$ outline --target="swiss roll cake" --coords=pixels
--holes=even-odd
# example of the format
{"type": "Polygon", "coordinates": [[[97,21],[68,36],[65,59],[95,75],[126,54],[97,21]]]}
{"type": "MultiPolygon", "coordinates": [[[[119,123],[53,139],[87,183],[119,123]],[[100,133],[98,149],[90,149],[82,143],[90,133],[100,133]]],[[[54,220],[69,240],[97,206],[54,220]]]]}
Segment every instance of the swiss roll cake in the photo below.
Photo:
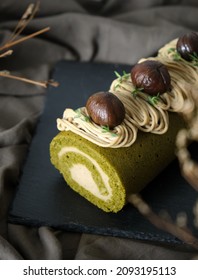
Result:
{"type": "Polygon", "coordinates": [[[52,140],[50,148],[51,158],[52,163],[60,172],[69,186],[75,191],[92,203],[106,212],[117,212],[122,209],[127,202],[127,198],[129,194],[139,192],[169,164],[174,158],[175,142],[175,138],[178,131],[182,126],[181,118],[178,115],[170,114],[170,125],[168,131],[162,135],[140,132],[134,144],[128,147],[122,148],[117,148],[113,149],[99,146],[76,134],[70,131],[62,131],[52,140]]]}
{"type": "Polygon", "coordinates": [[[193,111],[194,105],[192,93],[197,87],[197,82],[198,48],[198,36],[195,32],[187,35],[188,40],[182,37],[172,41],[161,49],[156,57],[142,59],[133,66],[130,73],[115,73],[115,79],[111,82],[108,90],[95,93],[90,96],[84,106],[76,109],[66,108],[61,119],[57,117],[57,127],[59,131],[50,144],[50,152],[51,162],[62,175],[67,183],[74,191],[99,208],[107,212],[119,212],[127,202],[130,194],[137,193],[147,186],[175,157],[175,142],[177,134],[185,125],[182,115],[183,108],[193,111]],[[188,45],[188,49],[184,56],[182,47],[184,43],[188,45]],[[170,56],[173,51],[174,55],[170,56]]]}

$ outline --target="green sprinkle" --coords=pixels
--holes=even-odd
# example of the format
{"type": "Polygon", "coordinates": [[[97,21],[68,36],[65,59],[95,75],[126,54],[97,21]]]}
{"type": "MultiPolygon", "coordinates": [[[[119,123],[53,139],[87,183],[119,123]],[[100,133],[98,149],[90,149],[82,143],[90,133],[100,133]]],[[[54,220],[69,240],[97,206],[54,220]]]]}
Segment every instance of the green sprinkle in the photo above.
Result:
{"type": "Polygon", "coordinates": [[[121,85],[119,84],[121,83],[117,82],[114,87],[114,89],[116,89],[121,85]]]}
{"type": "Polygon", "coordinates": [[[177,50],[174,48],[169,48],[168,51],[168,53],[175,52],[177,50]]]}
{"type": "Polygon", "coordinates": [[[82,113],[80,108],[79,108],[75,110],[76,114],[74,117],[75,118],[79,118],[84,121],[89,122],[90,121],[90,117],[87,115],[82,113]]]}
{"type": "Polygon", "coordinates": [[[159,93],[155,96],[148,96],[148,100],[147,100],[149,104],[151,104],[153,106],[157,104],[160,99],[160,94],[159,93]]]}
{"type": "Polygon", "coordinates": [[[117,135],[116,133],[111,132],[110,128],[108,127],[110,126],[101,126],[102,128],[102,133],[107,133],[108,132],[114,137],[118,136],[117,135]]]}
{"type": "Polygon", "coordinates": [[[139,88],[135,87],[133,91],[131,92],[134,97],[136,97],[138,93],[142,91],[144,88],[139,88]]]}
{"type": "Polygon", "coordinates": [[[123,74],[121,75],[116,71],[114,71],[115,74],[118,79],[118,81],[114,87],[114,89],[118,89],[116,88],[119,87],[123,80],[126,80],[130,77],[130,73],[126,73],[126,71],[123,71],[123,74]]]}
{"type": "Polygon", "coordinates": [[[123,71],[123,74],[122,79],[128,79],[130,77],[130,73],[126,73],[126,71],[123,71]]]}
{"type": "Polygon", "coordinates": [[[182,59],[180,54],[177,52],[176,52],[173,57],[173,60],[176,61],[180,61],[182,59]]]}
{"type": "Polygon", "coordinates": [[[130,77],[130,73],[125,73],[127,72],[123,70],[123,72],[121,76],[117,71],[114,71],[115,74],[118,79],[120,79],[120,82],[124,81],[122,80],[126,80],[130,77]]]}
{"type": "Polygon", "coordinates": [[[172,53],[173,55],[173,60],[176,61],[180,61],[182,59],[181,55],[177,52],[176,48],[169,48],[168,51],[168,53],[172,53]]]}
{"type": "Polygon", "coordinates": [[[102,127],[102,131],[103,133],[110,132],[110,130],[109,126],[100,126],[102,127]]]}
{"type": "Polygon", "coordinates": [[[75,110],[76,116],[73,117],[75,118],[80,118],[81,116],[81,110],[79,108],[75,110]]]}
{"type": "Polygon", "coordinates": [[[195,52],[193,52],[193,55],[195,59],[198,59],[198,54],[195,52]]]}
{"type": "Polygon", "coordinates": [[[198,66],[198,54],[195,52],[192,53],[194,54],[189,54],[189,58],[190,56],[192,63],[195,65],[193,66],[198,66]]]}
{"type": "MultiPolygon", "coordinates": [[[[185,62],[190,63],[184,59],[182,59],[181,55],[177,52],[176,48],[169,48],[168,51],[168,53],[173,53],[173,59],[174,61],[178,61],[183,60],[185,62]]],[[[198,54],[195,52],[192,53],[194,54],[188,54],[191,59],[191,63],[195,66],[198,66],[198,54]]]]}
{"type": "Polygon", "coordinates": [[[84,116],[84,121],[89,122],[90,122],[90,117],[86,115],[82,115],[84,116]]]}
{"type": "Polygon", "coordinates": [[[121,75],[116,71],[114,71],[115,74],[117,78],[121,78],[121,75]]]}

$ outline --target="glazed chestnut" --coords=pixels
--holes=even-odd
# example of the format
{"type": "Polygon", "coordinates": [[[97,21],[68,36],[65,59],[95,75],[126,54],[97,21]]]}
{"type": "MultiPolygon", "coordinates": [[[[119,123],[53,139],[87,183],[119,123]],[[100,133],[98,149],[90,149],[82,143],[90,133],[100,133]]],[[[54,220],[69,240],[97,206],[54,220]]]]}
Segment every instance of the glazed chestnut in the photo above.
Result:
{"type": "Polygon", "coordinates": [[[176,48],[178,52],[181,56],[184,59],[188,61],[192,61],[192,55],[197,54],[198,56],[198,34],[194,33],[196,32],[192,32],[184,35],[179,38],[176,45],[176,48]]]}
{"type": "Polygon", "coordinates": [[[171,79],[168,71],[166,66],[160,62],[158,61],[151,60],[147,60],[145,61],[137,64],[132,68],[131,73],[131,78],[133,83],[136,88],[139,88],[150,95],[154,95],[161,94],[165,92],[170,90],[171,86],[171,79]]]}
{"type": "Polygon", "coordinates": [[[99,92],[90,96],[87,101],[86,106],[87,111],[92,120],[97,124],[103,126],[107,126],[110,128],[112,128],[120,124],[121,124],[124,119],[125,115],[125,108],[123,104],[119,99],[118,97],[113,94],[109,92],[99,92]]]}

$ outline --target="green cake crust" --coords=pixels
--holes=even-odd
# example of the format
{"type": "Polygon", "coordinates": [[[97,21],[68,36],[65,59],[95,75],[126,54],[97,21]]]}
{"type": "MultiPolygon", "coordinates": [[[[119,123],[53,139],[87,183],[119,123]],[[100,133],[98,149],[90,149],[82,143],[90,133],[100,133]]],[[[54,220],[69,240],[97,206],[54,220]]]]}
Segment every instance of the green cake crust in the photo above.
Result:
{"type": "Polygon", "coordinates": [[[139,192],[175,158],[175,140],[178,130],[182,128],[184,124],[180,116],[176,114],[170,113],[170,122],[168,131],[162,135],[158,135],[139,131],[136,142],[132,146],[123,148],[104,148],[96,145],[70,131],[64,131],[59,133],[52,141],[50,145],[50,155],[52,164],[60,171],[68,185],[75,191],[92,203],[101,209],[107,212],[119,212],[127,202],[127,198],[129,194],[139,192]]]}

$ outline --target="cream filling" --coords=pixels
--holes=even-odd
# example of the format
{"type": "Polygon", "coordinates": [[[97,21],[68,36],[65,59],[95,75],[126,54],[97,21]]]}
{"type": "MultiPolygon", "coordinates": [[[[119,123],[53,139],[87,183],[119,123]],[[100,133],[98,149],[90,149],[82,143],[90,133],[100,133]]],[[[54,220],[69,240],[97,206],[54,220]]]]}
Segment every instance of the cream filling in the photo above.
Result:
{"type": "Polygon", "coordinates": [[[105,173],[97,162],[97,161],[92,158],[92,157],[81,151],[77,148],[71,147],[64,147],[59,151],[58,156],[60,158],[65,154],[70,152],[78,154],[84,157],[90,161],[92,165],[94,165],[96,169],[100,175],[102,180],[102,183],[105,187],[108,194],[102,194],[93,178],[92,174],[88,168],[84,165],[79,163],[73,164],[69,171],[70,171],[72,179],[76,182],[82,187],[91,193],[95,196],[105,201],[111,199],[112,195],[112,190],[109,184],[109,178],[106,173],[105,173]]]}

